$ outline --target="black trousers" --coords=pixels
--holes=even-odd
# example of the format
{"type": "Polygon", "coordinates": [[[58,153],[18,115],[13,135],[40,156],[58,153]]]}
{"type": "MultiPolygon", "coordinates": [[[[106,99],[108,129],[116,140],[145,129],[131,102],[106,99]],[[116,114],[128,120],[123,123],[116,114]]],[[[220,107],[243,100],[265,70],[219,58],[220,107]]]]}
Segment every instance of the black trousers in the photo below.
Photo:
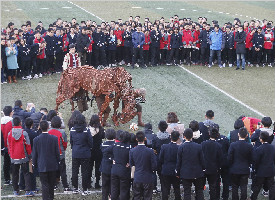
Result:
{"type": "Polygon", "coordinates": [[[111,193],[111,175],[109,174],[102,173],[102,200],[108,200],[111,193]]]}
{"type": "Polygon", "coordinates": [[[117,199],[125,200],[129,200],[130,198],[130,185],[131,181],[130,177],[128,178],[122,177],[112,174],[111,177],[111,199],[114,200],[119,200],[117,199]]]}
{"type": "Polygon", "coordinates": [[[264,51],[267,57],[266,63],[269,64],[272,62],[272,49],[264,49],[264,51]]]}
{"type": "Polygon", "coordinates": [[[69,187],[67,179],[66,168],[65,158],[64,158],[60,160],[59,166],[59,170],[57,172],[57,177],[58,179],[61,175],[61,178],[62,184],[64,188],[68,188],[69,187]]]}
{"type": "Polygon", "coordinates": [[[81,66],[82,66],[86,65],[87,53],[86,51],[82,52],[78,52],[79,57],[81,61],[81,66]]]}
{"type": "Polygon", "coordinates": [[[54,187],[56,179],[56,171],[51,171],[49,172],[40,172],[39,174],[42,187],[42,199],[45,200],[53,200],[54,198],[54,187]]]}
{"type": "Polygon", "coordinates": [[[87,65],[92,66],[93,66],[92,59],[92,52],[87,52],[87,57],[86,55],[87,59],[87,65]]]}
{"type": "Polygon", "coordinates": [[[25,61],[21,60],[21,74],[20,74],[22,77],[30,75],[30,70],[31,72],[30,66],[31,68],[30,63],[31,65],[31,60],[27,61],[25,61]]]}
{"type": "Polygon", "coordinates": [[[131,47],[125,47],[124,45],[124,49],[125,61],[126,65],[127,64],[132,62],[133,48],[131,47]]]}
{"type": "Polygon", "coordinates": [[[249,175],[245,174],[231,174],[232,188],[232,199],[237,200],[239,200],[238,190],[240,186],[241,192],[241,196],[240,200],[246,200],[247,198],[247,191],[248,179],[249,175]]]}
{"type": "Polygon", "coordinates": [[[147,184],[149,183],[139,183],[134,181],[133,184],[133,200],[142,200],[140,199],[146,200],[150,200],[152,199],[153,187],[153,183],[147,184]]]}
{"type": "Polygon", "coordinates": [[[160,56],[161,56],[160,60],[160,64],[166,64],[167,58],[167,49],[160,49],[160,56]]]}
{"type": "Polygon", "coordinates": [[[255,51],[255,49],[253,49],[253,63],[256,64],[261,64],[262,60],[262,50],[258,51],[255,51]]]}
{"type": "Polygon", "coordinates": [[[171,185],[173,185],[174,192],[175,198],[175,200],[181,199],[180,190],[180,179],[174,176],[168,176],[162,175],[162,188],[161,186],[162,192],[162,200],[168,200],[168,199],[170,192],[171,185]]]}
{"type": "Polygon", "coordinates": [[[233,49],[225,48],[224,48],[222,52],[222,63],[226,63],[228,62],[229,64],[233,64],[233,49]]]}
{"type": "Polygon", "coordinates": [[[191,64],[191,53],[190,55],[191,51],[191,48],[182,48],[182,59],[186,59],[186,63],[189,64],[191,64]]]}
{"type": "Polygon", "coordinates": [[[9,76],[15,76],[16,75],[16,71],[18,70],[14,69],[8,69],[7,74],[9,76]]]}
{"type": "Polygon", "coordinates": [[[193,63],[198,64],[200,60],[200,49],[193,48],[191,52],[191,58],[192,62],[195,62],[193,63]]]}
{"type": "Polygon", "coordinates": [[[151,65],[154,66],[158,64],[159,64],[160,56],[160,51],[159,47],[151,47],[151,65]]]}
{"type": "Polygon", "coordinates": [[[33,74],[37,74],[37,75],[41,73],[42,75],[42,73],[46,73],[47,72],[45,66],[45,60],[47,59],[37,59],[36,62],[36,66],[33,71],[33,74]]]}
{"type": "Polygon", "coordinates": [[[94,49],[95,66],[96,68],[100,65],[102,65],[106,66],[107,62],[106,60],[106,56],[104,48],[99,48],[101,49],[94,49]]]}
{"type": "Polygon", "coordinates": [[[251,196],[251,200],[256,200],[260,191],[262,187],[265,182],[267,183],[267,185],[269,192],[269,198],[270,200],[274,200],[275,199],[274,182],[274,178],[273,176],[271,177],[256,177],[255,182],[252,189],[253,192],[251,196]]]}
{"type": "Polygon", "coordinates": [[[229,183],[230,179],[229,174],[229,169],[227,168],[221,168],[220,172],[219,173],[216,185],[216,195],[218,198],[219,200],[220,194],[220,185],[222,179],[223,188],[222,197],[224,199],[228,199],[229,197],[229,183]]]}
{"type": "Polygon", "coordinates": [[[54,55],[46,55],[46,66],[45,64],[46,67],[45,72],[47,72],[51,70],[54,70],[54,55]]]}
{"type": "Polygon", "coordinates": [[[253,52],[253,51],[248,48],[246,48],[246,59],[251,65],[253,62],[253,56],[252,58],[253,54],[252,56],[253,52]]]}
{"type": "Polygon", "coordinates": [[[11,162],[10,157],[7,151],[6,153],[5,151],[4,156],[3,170],[4,172],[4,180],[6,181],[10,181],[11,166],[11,162]]]}
{"type": "Polygon", "coordinates": [[[108,53],[108,62],[106,63],[111,64],[115,64],[116,60],[116,50],[109,50],[108,53]]]}
{"type": "Polygon", "coordinates": [[[184,200],[191,200],[191,190],[192,182],[195,186],[196,199],[199,200],[204,199],[203,189],[204,187],[204,177],[200,177],[202,178],[192,179],[182,179],[182,183],[184,188],[184,200]]]}
{"type": "Polygon", "coordinates": [[[133,53],[132,62],[132,66],[133,66],[135,65],[137,61],[137,57],[139,56],[141,63],[141,67],[144,67],[144,58],[143,51],[142,47],[138,48],[133,48],[133,53]]]}
{"type": "Polygon", "coordinates": [[[27,163],[19,164],[13,164],[12,169],[12,183],[14,191],[19,191],[19,187],[18,183],[19,179],[19,176],[20,166],[23,173],[25,182],[25,189],[26,191],[30,191],[31,189],[31,178],[29,170],[29,162],[25,162],[27,163]]]}
{"type": "Polygon", "coordinates": [[[37,61],[36,55],[33,55],[31,58],[30,69],[30,73],[33,72],[33,71],[37,66],[36,60],[37,61]]]}
{"type": "Polygon", "coordinates": [[[102,159],[102,155],[101,153],[97,153],[97,155],[93,155],[93,153],[90,159],[90,168],[89,172],[90,174],[90,178],[91,180],[93,168],[95,167],[95,174],[96,182],[99,183],[101,175],[101,173],[99,169],[100,169],[100,167],[102,159]]]}
{"type": "Polygon", "coordinates": [[[57,54],[56,55],[56,60],[55,71],[58,72],[62,72],[63,71],[62,66],[64,59],[65,53],[64,55],[63,51],[62,51],[57,54]]]}
{"type": "Polygon", "coordinates": [[[73,188],[78,189],[78,181],[79,167],[81,166],[82,179],[82,183],[83,191],[85,191],[89,188],[88,187],[90,176],[89,178],[89,173],[90,165],[89,167],[90,162],[89,158],[73,158],[72,161],[72,184],[73,188]]]}
{"type": "Polygon", "coordinates": [[[122,46],[118,46],[116,49],[116,60],[118,63],[122,61],[123,59],[123,55],[124,47],[122,46]]]}
{"type": "Polygon", "coordinates": [[[202,64],[207,64],[209,62],[210,50],[210,45],[207,45],[207,47],[201,47],[201,60],[202,64]]]}
{"type": "Polygon", "coordinates": [[[172,48],[170,51],[169,59],[168,63],[172,63],[175,59],[175,64],[179,64],[179,48],[172,48]]]}
{"type": "Polygon", "coordinates": [[[149,57],[150,51],[148,50],[143,50],[144,60],[145,65],[149,65],[149,57]]]}
{"type": "Polygon", "coordinates": [[[209,186],[209,188],[210,200],[216,200],[217,198],[216,185],[218,177],[218,174],[206,174],[205,176],[208,182],[209,186]]]}

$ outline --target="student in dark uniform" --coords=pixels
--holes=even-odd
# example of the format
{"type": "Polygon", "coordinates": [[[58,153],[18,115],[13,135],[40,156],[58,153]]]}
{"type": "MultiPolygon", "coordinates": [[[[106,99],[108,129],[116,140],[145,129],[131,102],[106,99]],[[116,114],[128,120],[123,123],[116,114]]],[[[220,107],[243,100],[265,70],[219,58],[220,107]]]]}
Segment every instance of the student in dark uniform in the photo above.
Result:
{"type": "Polygon", "coordinates": [[[203,189],[204,187],[204,174],[203,170],[205,170],[205,166],[204,161],[202,149],[200,145],[196,143],[192,142],[193,133],[192,129],[188,128],[184,130],[184,136],[185,142],[179,147],[178,152],[177,159],[176,172],[177,176],[181,178],[182,180],[183,185],[184,189],[184,199],[187,200],[191,200],[191,188],[193,182],[195,186],[196,199],[204,199],[203,189]],[[192,151],[192,157],[190,154],[192,151]]]}
{"type": "Polygon", "coordinates": [[[177,141],[178,141],[180,135],[178,131],[173,131],[171,134],[171,143],[162,145],[159,157],[160,164],[162,165],[162,169],[161,173],[162,177],[162,200],[167,200],[170,193],[171,184],[173,185],[175,200],[180,199],[181,199],[180,190],[180,179],[177,177],[175,172],[177,160],[177,154],[179,145],[177,145],[177,141]]]}
{"type": "Polygon", "coordinates": [[[155,25],[150,33],[151,45],[150,50],[151,48],[151,65],[153,66],[157,66],[155,65],[159,64],[160,56],[160,45],[161,35],[159,31],[158,31],[156,26],[155,25]]]}
{"type": "Polygon", "coordinates": [[[47,35],[44,38],[44,39],[46,43],[46,70],[48,74],[50,74],[50,70],[54,70],[54,58],[57,45],[57,40],[55,36],[54,38],[54,31],[51,27],[50,29],[49,27],[47,35]]]}
{"type": "Polygon", "coordinates": [[[246,128],[241,128],[239,131],[239,141],[237,141],[231,144],[228,153],[228,159],[230,167],[231,178],[232,184],[232,199],[239,199],[238,190],[240,186],[241,192],[241,200],[246,200],[247,198],[247,190],[248,178],[250,173],[250,169],[249,168],[252,163],[252,152],[253,148],[251,144],[248,144],[245,140],[248,134],[246,128]]]}
{"type": "Polygon", "coordinates": [[[101,148],[102,153],[103,155],[101,163],[100,170],[102,174],[102,200],[108,200],[111,194],[111,177],[112,159],[112,155],[105,152],[105,148],[106,149],[115,143],[115,141],[116,133],[114,129],[107,129],[105,134],[106,140],[106,141],[102,143],[101,148]]]}
{"type": "Polygon", "coordinates": [[[217,196],[216,189],[216,184],[218,176],[219,171],[221,167],[222,159],[222,148],[220,144],[216,141],[219,135],[219,130],[215,128],[212,128],[210,132],[210,139],[206,141],[205,141],[201,144],[205,162],[205,169],[206,167],[205,175],[207,179],[209,186],[209,188],[210,200],[215,200],[217,199],[216,194],[217,196]]]}
{"type": "Polygon", "coordinates": [[[267,184],[267,188],[269,191],[269,199],[275,199],[274,183],[275,169],[275,151],[274,147],[270,144],[268,143],[269,137],[269,133],[265,131],[261,131],[260,136],[260,140],[262,144],[262,145],[257,148],[254,152],[254,156],[256,175],[255,182],[252,189],[253,192],[251,196],[251,200],[256,200],[259,193],[265,181],[267,184]]]}
{"type": "Polygon", "coordinates": [[[93,32],[92,36],[94,40],[93,49],[94,50],[95,66],[96,68],[100,65],[106,66],[107,64],[105,50],[105,46],[106,38],[104,34],[101,30],[101,28],[99,25],[96,30],[96,32],[93,32]]]}
{"type": "MultiPolygon", "coordinates": [[[[234,124],[234,128],[235,130],[229,132],[228,138],[231,144],[232,143],[238,141],[239,139],[238,132],[239,134],[239,129],[244,127],[244,123],[241,119],[237,119],[234,124]]],[[[247,137],[245,140],[246,142],[250,143],[250,140],[249,133],[247,137]]]]}
{"type": "Polygon", "coordinates": [[[214,112],[212,110],[208,110],[205,115],[205,119],[207,120],[204,121],[199,123],[199,129],[202,135],[203,142],[204,141],[209,140],[210,138],[209,132],[209,128],[210,126],[215,124],[213,120],[214,120],[214,112]]]}
{"type": "Polygon", "coordinates": [[[175,64],[178,65],[179,63],[179,51],[182,41],[182,37],[180,33],[179,35],[179,29],[177,28],[175,28],[173,34],[172,33],[170,43],[171,45],[171,49],[167,64],[168,65],[172,65],[172,64],[175,59],[175,64]]]}
{"type": "Polygon", "coordinates": [[[145,146],[144,142],[145,140],[145,136],[144,132],[140,131],[136,133],[136,138],[138,142],[138,145],[134,148],[130,150],[130,158],[129,162],[131,167],[135,167],[134,175],[133,188],[133,200],[138,200],[142,199],[147,200],[151,200],[153,191],[154,183],[153,185],[154,173],[153,173],[157,168],[157,164],[156,157],[153,150],[145,146]]]}

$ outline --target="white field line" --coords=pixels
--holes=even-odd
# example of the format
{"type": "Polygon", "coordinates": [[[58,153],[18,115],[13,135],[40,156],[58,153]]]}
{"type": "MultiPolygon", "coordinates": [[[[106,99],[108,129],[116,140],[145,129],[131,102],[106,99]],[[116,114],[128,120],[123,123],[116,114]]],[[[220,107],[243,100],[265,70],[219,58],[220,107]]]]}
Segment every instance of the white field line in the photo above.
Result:
{"type": "Polygon", "coordinates": [[[88,11],[80,6],[70,1],[68,1],[68,2],[81,9],[89,14],[90,14],[95,17],[102,21],[106,21],[104,20],[98,16],[93,13],[88,11]]]}
{"type": "Polygon", "coordinates": [[[239,100],[234,97],[223,90],[217,87],[211,83],[205,80],[199,76],[192,72],[182,66],[179,67],[181,68],[190,74],[194,76],[202,81],[207,84],[214,88],[220,92],[224,94],[233,100],[239,103],[248,109],[254,112],[262,117],[266,116],[262,113],[256,110],[239,100]]]}
{"type": "Polygon", "coordinates": [[[142,7],[131,7],[134,9],[140,9],[142,7]]]}

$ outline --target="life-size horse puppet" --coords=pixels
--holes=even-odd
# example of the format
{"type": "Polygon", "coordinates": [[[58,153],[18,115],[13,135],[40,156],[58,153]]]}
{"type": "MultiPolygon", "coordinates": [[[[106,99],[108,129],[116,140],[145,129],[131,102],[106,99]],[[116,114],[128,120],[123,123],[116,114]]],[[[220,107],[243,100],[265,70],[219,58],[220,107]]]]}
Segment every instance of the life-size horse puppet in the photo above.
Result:
{"type": "Polygon", "coordinates": [[[107,107],[109,106],[110,102],[114,100],[113,109],[114,109],[114,113],[112,118],[116,126],[120,123],[126,123],[135,117],[137,113],[135,108],[136,102],[133,94],[132,83],[132,76],[123,67],[111,68],[102,70],[98,70],[90,66],[83,66],[77,68],[65,70],[62,74],[58,86],[56,102],[56,110],[58,110],[59,105],[66,100],[71,100],[78,91],[82,88],[87,91],[91,92],[95,96],[105,95],[105,100],[99,109],[99,117],[102,124],[102,115],[107,107]],[[117,108],[118,110],[119,104],[121,99],[123,103],[122,113],[118,113],[117,108]]]}

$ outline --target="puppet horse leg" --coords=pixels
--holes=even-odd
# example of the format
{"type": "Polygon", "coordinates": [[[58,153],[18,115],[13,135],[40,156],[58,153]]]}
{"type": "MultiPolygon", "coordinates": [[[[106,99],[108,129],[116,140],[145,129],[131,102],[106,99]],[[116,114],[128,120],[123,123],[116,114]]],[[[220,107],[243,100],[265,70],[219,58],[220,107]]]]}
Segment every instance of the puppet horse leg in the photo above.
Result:
{"type": "Polygon", "coordinates": [[[74,103],[72,99],[70,99],[71,109],[72,113],[75,109],[74,106],[74,103]]]}
{"type": "Polygon", "coordinates": [[[102,117],[105,111],[109,105],[112,100],[113,99],[108,96],[110,95],[105,95],[105,100],[103,104],[101,106],[99,116],[100,121],[103,127],[104,125],[104,121],[108,119],[106,119],[103,121],[102,117]]]}
{"type": "Polygon", "coordinates": [[[119,106],[119,103],[120,95],[118,95],[116,94],[114,101],[113,107],[114,111],[114,113],[112,117],[113,123],[114,121],[115,126],[118,126],[119,123],[118,120],[117,110],[119,106]]]}

